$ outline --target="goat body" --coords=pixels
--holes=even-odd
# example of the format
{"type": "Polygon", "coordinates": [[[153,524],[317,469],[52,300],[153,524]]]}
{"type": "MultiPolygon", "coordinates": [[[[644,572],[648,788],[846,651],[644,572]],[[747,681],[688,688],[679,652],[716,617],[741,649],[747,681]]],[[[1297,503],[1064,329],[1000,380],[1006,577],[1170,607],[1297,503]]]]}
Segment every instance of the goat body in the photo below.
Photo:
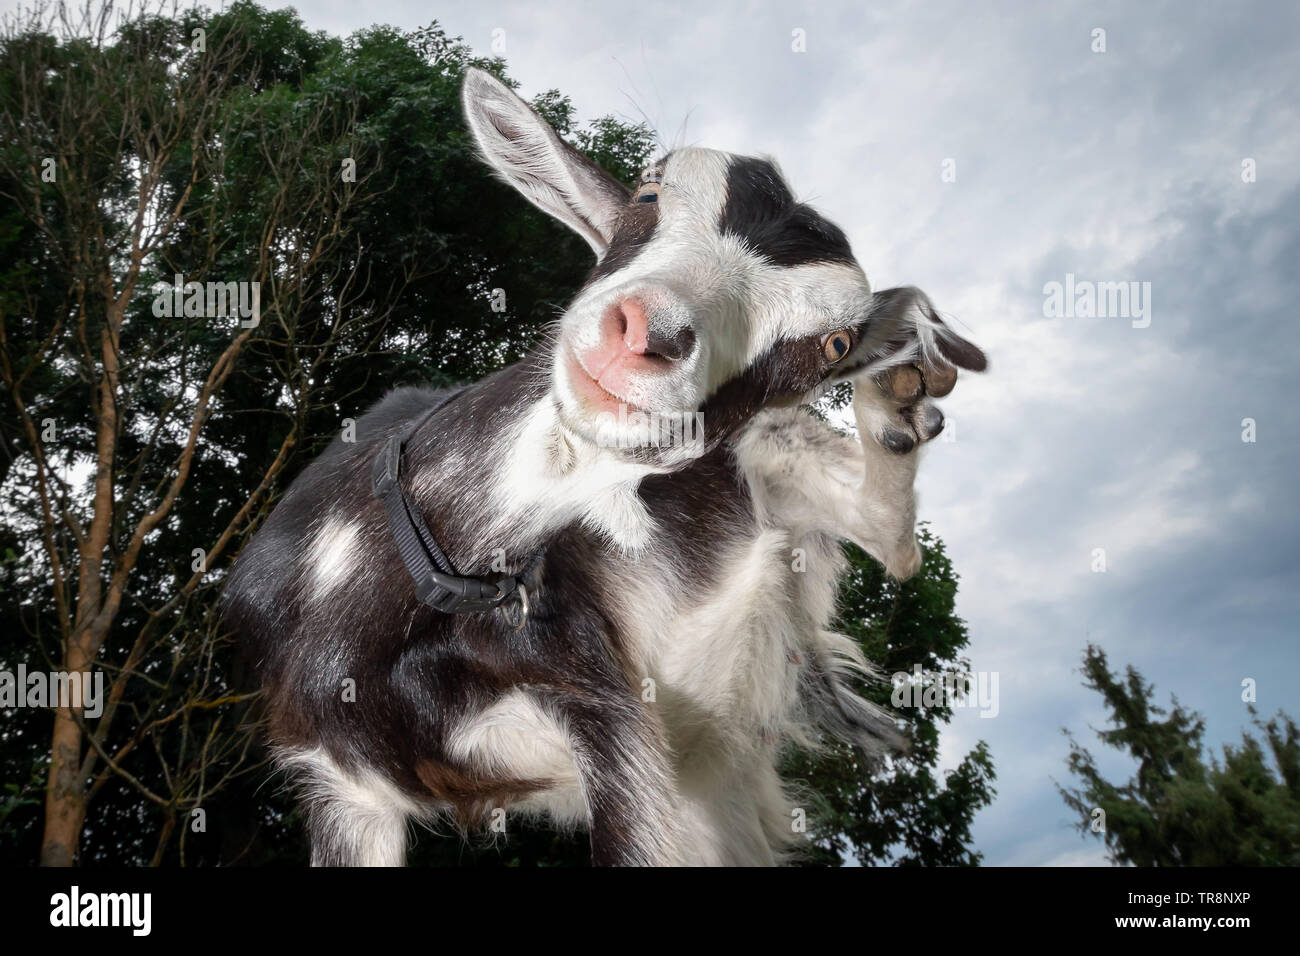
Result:
{"type": "Polygon", "coordinates": [[[919,568],[913,489],[919,445],[942,425],[920,384],[899,386],[899,371],[920,367],[938,395],[953,364],[982,368],[979,351],[947,329],[915,289],[873,294],[828,224],[806,222],[753,162],[700,150],[675,151],[652,170],[659,219],[647,226],[643,187],[634,197],[564,146],[521,101],[488,75],[472,70],[466,82],[467,113],[487,159],[527,197],[588,236],[601,259],[553,343],[458,394],[409,438],[402,482],[461,574],[518,573],[538,548],[547,550],[526,581],[531,612],[517,631],[502,612],[444,614],[419,602],[371,486],[372,462],[384,444],[444,399],[444,392],[398,388],[357,421],[353,441],[338,439],[300,475],[239,557],[226,588],[226,616],[252,651],[264,686],[272,745],[306,800],[314,864],[400,864],[412,821],[485,822],[508,810],[587,828],[597,864],[760,864],[777,862],[796,841],[795,810],[775,768],[782,748],[830,732],[875,752],[899,742],[893,721],[846,688],[846,680],[869,670],[853,640],[830,631],[845,539],[858,543],[900,579],[919,568]],[[704,424],[703,435],[670,448],[608,441],[605,400],[613,391],[643,412],[681,408],[704,424]],[[854,410],[861,440],[838,433],[797,403],[834,374],[855,382],[854,410]],[[735,202],[748,189],[781,213],[789,230],[780,235],[735,202]],[[732,254],[750,271],[730,287],[707,270],[732,254]],[[792,320],[796,305],[833,286],[838,298],[792,320]],[[702,252],[676,231],[706,227],[714,246],[702,252]],[[775,292],[793,303],[761,324],[775,292]],[[583,371],[596,355],[604,370],[583,371]]]}

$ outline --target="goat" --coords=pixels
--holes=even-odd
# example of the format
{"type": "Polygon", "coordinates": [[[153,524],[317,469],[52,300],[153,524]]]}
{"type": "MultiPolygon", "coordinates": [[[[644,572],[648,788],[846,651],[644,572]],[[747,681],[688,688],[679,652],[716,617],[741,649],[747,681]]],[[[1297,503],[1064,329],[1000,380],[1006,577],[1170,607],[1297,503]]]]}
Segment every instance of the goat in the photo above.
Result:
{"type": "Polygon", "coordinates": [[[919,569],[913,487],[919,447],[943,427],[932,401],[952,389],[958,368],[984,370],[983,352],[953,332],[916,288],[872,292],[843,232],[794,197],[773,162],[698,148],[674,149],[647,169],[633,192],[566,143],[532,109],[492,75],[472,68],[464,78],[462,102],[478,150],[500,178],[588,241],[598,260],[549,341],[523,360],[455,393],[406,386],[391,392],[299,475],[235,562],[224,592],[224,615],[252,653],[261,679],[273,752],[301,789],[315,865],[401,865],[411,821],[474,824],[503,809],[587,829],[594,865],[751,865],[780,863],[798,842],[776,760],[786,745],[813,745],[825,731],[879,753],[899,742],[896,723],[848,689],[847,680],[870,670],[855,642],[831,631],[844,539],[858,544],[901,580],[919,569]],[[403,491],[457,572],[518,576],[518,599],[466,613],[445,613],[420,599],[372,486],[377,458],[396,447],[403,491]],[[853,382],[858,439],[839,433],[807,410],[809,397],[840,380],[853,382]],[[665,443],[651,428],[673,415],[702,426],[665,443]]]}

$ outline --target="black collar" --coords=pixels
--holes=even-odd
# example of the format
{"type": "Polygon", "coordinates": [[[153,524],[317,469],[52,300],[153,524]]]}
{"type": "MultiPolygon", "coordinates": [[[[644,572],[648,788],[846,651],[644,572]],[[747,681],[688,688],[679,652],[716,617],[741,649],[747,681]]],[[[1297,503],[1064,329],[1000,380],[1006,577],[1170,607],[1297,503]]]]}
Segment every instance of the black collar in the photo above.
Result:
{"type": "Polygon", "coordinates": [[[399,483],[405,445],[429,419],[464,391],[463,386],[455,390],[404,430],[394,433],[381,448],[372,465],[372,493],[384,502],[390,533],[415,584],[416,597],[422,603],[444,613],[466,613],[483,612],[518,604],[518,614],[506,618],[518,630],[526,623],[529,611],[528,596],[524,580],[539,564],[546,548],[533,553],[519,574],[492,578],[459,575],[432,535],[417,505],[399,483]]]}

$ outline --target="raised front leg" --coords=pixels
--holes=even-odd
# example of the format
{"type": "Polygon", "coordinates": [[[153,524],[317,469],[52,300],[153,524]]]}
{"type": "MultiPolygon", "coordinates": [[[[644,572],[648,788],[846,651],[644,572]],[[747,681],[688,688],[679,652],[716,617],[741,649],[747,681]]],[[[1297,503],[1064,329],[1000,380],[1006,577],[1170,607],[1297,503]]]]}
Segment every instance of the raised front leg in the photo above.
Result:
{"type": "Polygon", "coordinates": [[[942,323],[923,294],[906,288],[878,294],[871,340],[853,371],[845,376],[855,387],[853,409],[859,435],[845,435],[801,408],[772,408],[761,413],[735,443],[736,458],[748,480],[759,523],[788,532],[792,548],[789,585],[800,613],[800,701],[808,720],[874,754],[902,744],[892,717],[850,690],[854,679],[874,674],[856,641],[827,629],[836,614],[837,579],[845,564],[838,542],[849,539],[879,561],[891,576],[902,580],[916,573],[923,559],[915,536],[916,504],[914,485],[921,445],[941,432],[944,418],[930,400],[947,394],[955,384],[958,368],[983,368],[985,359],[976,347],[953,335],[945,340],[942,323]]]}
{"type": "Polygon", "coordinates": [[[897,366],[866,380],[855,382],[853,410],[860,437],[861,475],[859,487],[848,486],[843,493],[856,497],[855,505],[843,527],[847,537],[883,563],[889,574],[902,581],[919,571],[922,558],[915,536],[916,504],[915,483],[920,447],[943,430],[944,416],[928,397],[946,395],[955,383],[956,369],[907,365],[897,366]]]}
{"type": "Polygon", "coordinates": [[[920,447],[942,431],[944,417],[931,400],[947,395],[955,385],[958,366],[983,369],[984,357],[977,348],[947,331],[926,297],[916,289],[897,289],[879,293],[873,315],[877,337],[871,356],[849,379],[854,385],[853,409],[859,435],[857,440],[841,434],[797,408],[773,408],[760,414],[737,442],[737,456],[749,478],[760,516],[773,525],[789,529],[798,541],[817,533],[854,542],[883,564],[890,575],[904,580],[918,571],[922,557],[915,538],[916,502],[914,487],[920,447]]]}
{"type": "Polygon", "coordinates": [[[942,418],[936,411],[909,412],[875,382],[859,383],[854,408],[861,440],[839,434],[801,409],[775,409],[763,412],[737,444],[738,457],[748,477],[761,521],[790,531],[794,542],[810,544],[837,539],[852,541],[881,563],[892,576],[903,580],[918,570],[921,556],[914,535],[916,504],[914,486],[921,436],[904,452],[900,435],[912,434],[931,438],[941,428],[942,418]],[[909,415],[922,415],[922,430],[911,432],[909,415]],[[926,420],[934,424],[937,415],[938,427],[924,428],[926,420]]]}
{"type": "Polygon", "coordinates": [[[857,513],[858,521],[850,524],[850,538],[880,560],[894,577],[902,580],[916,573],[922,561],[914,532],[916,509],[914,486],[919,447],[942,432],[945,417],[932,400],[950,394],[956,383],[959,367],[983,371],[987,361],[979,349],[949,330],[924,292],[910,287],[877,292],[872,310],[876,333],[885,342],[880,351],[887,367],[854,377],[853,410],[861,441],[864,468],[857,513]]]}

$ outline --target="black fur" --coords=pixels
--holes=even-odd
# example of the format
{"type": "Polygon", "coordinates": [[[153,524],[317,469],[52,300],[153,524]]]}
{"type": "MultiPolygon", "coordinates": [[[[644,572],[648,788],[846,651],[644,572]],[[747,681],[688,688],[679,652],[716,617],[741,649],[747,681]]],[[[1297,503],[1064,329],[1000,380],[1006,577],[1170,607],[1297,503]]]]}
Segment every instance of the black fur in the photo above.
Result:
{"type": "Polygon", "coordinates": [[[851,263],[855,261],[847,238],[841,229],[821,216],[809,206],[796,202],[789,189],[771,163],[765,160],[747,157],[733,157],[729,166],[727,180],[727,199],[719,221],[719,231],[739,236],[755,251],[777,266],[793,266],[818,262],[851,263]]]}
{"type": "Polygon", "coordinates": [[[615,233],[605,253],[587,277],[586,286],[625,267],[631,263],[653,237],[659,221],[659,208],[657,203],[637,203],[629,200],[616,228],[615,233]]]}

